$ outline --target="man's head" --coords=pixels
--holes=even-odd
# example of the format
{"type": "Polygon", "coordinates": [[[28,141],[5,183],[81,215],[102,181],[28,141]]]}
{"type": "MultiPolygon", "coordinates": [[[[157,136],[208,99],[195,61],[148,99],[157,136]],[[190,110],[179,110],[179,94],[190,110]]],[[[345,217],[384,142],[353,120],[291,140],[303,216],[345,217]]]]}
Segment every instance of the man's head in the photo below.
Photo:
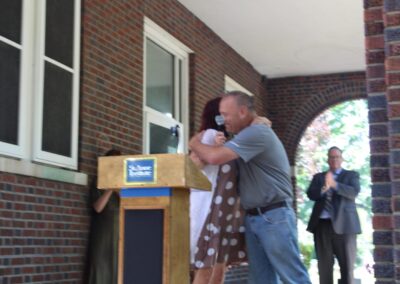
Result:
{"type": "Polygon", "coordinates": [[[225,127],[228,132],[235,134],[239,132],[246,127],[250,125],[253,119],[256,115],[254,105],[254,101],[252,97],[242,92],[238,91],[233,91],[222,95],[222,99],[219,108],[220,114],[224,117],[225,127]]]}
{"type": "Polygon", "coordinates": [[[339,148],[335,146],[332,147],[328,149],[328,164],[331,171],[335,171],[340,168],[343,161],[342,154],[342,150],[339,148]]]}

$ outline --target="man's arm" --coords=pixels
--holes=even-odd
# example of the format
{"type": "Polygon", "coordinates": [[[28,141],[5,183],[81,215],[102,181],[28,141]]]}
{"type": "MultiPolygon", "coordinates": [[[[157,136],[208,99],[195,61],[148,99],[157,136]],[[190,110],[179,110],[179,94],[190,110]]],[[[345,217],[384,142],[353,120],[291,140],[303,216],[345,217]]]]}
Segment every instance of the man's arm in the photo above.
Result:
{"type": "Polygon", "coordinates": [[[354,200],[359,193],[360,191],[360,186],[359,175],[357,172],[351,171],[348,173],[349,177],[345,182],[346,183],[337,182],[336,193],[348,199],[353,200],[354,200]]]}
{"type": "Polygon", "coordinates": [[[311,182],[307,191],[307,195],[310,200],[316,201],[322,198],[325,195],[321,194],[322,187],[324,186],[323,182],[321,182],[321,173],[320,173],[313,176],[312,182],[311,182]]]}
{"type": "Polygon", "coordinates": [[[212,146],[206,145],[201,143],[201,132],[192,138],[189,143],[189,147],[200,159],[208,164],[219,165],[235,159],[239,157],[235,152],[228,148],[223,146],[212,146]]]}

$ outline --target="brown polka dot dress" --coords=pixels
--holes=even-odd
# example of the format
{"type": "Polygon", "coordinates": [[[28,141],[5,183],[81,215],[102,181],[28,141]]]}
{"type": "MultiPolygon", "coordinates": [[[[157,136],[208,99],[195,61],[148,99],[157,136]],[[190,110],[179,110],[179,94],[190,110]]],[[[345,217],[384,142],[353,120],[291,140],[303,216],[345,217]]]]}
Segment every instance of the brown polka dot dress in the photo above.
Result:
{"type": "Polygon", "coordinates": [[[237,182],[238,172],[235,160],[220,166],[217,178],[216,185],[207,217],[204,224],[194,252],[194,262],[191,267],[195,269],[212,267],[216,263],[221,263],[226,262],[228,265],[247,261],[245,249],[244,236],[244,212],[241,208],[237,190],[237,182]]]}

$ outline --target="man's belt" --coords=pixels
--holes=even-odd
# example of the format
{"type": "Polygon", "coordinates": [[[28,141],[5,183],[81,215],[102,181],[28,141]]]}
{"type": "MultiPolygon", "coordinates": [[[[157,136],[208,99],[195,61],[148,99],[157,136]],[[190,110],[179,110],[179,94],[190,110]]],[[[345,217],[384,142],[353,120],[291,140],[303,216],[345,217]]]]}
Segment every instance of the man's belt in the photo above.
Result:
{"type": "Polygon", "coordinates": [[[274,209],[282,207],[286,207],[287,206],[287,202],[286,201],[282,201],[280,202],[274,203],[263,207],[259,207],[245,210],[247,211],[245,212],[250,215],[257,215],[262,214],[273,209],[274,209]]]}

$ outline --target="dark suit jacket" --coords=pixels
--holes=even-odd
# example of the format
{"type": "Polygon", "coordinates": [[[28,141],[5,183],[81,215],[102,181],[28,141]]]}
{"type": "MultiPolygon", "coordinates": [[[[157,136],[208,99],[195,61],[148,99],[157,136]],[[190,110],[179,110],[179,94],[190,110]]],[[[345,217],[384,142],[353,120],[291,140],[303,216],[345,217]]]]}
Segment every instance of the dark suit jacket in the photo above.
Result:
{"type": "MultiPolygon", "coordinates": [[[[329,189],[333,191],[332,198],[332,210],[331,219],[334,231],[338,234],[361,234],[361,228],[358,214],[356,210],[355,199],[360,190],[359,175],[356,171],[348,171],[343,169],[336,179],[337,185],[337,190],[329,189]]],[[[307,191],[307,196],[315,202],[308,226],[307,230],[314,233],[319,221],[321,212],[324,208],[326,198],[326,194],[321,195],[321,189],[324,185],[326,172],[315,174],[307,191]]]]}

